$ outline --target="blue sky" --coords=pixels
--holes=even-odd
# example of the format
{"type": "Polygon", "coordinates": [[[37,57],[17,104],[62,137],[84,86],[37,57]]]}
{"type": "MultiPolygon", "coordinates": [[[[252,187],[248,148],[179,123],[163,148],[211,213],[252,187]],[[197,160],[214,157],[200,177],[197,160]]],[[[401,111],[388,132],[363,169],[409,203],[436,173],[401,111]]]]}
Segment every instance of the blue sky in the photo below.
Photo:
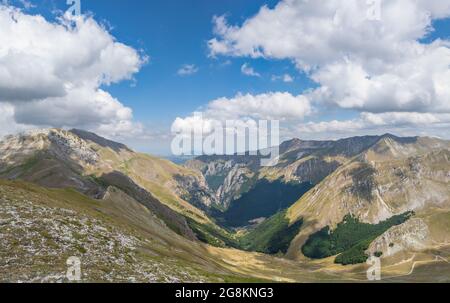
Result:
{"type": "MultiPolygon", "coordinates": [[[[198,0],[182,1],[178,0],[156,1],[131,0],[127,1],[112,0],[82,0],[82,12],[92,12],[95,19],[112,27],[111,33],[118,41],[142,50],[150,56],[150,61],[135,77],[137,81],[135,86],[127,81],[108,87],[108,91],[126,105],[135,109],[135,119],[154,125],[163,124],[167,129],[176,117],[188,115],[197,108],[216,98],[224,96],[233,96],[239,92],[256,94],[268,91],[288,91],[298,94],[310,85],[308,79],[297,73],[289,60],[250,60],[246,58],[232,58],[222,57],[213,59],[208,57],[207,41],[213,37],[212,19],[214,15],[227,14],[233,22],[240,23],[250,16],[256,14],[262,5],[273,6],[277,1],[198,0]],[[182,77],[176,73],[183,64],[195,64],[199,70],[195,75],[182,77]],[[241,73],[241,66],[247,62],[251,63],[252,67],[264,76],[260,78],[247,77],[241,73]],[[295,84],[271,80],[271,74],[295,74],[298,79],[295,84]]],[[[36,4],[36,8],[29,11],[43,14],[49,18],[54,18],[52,11],[66,9],[65,1],[45,1],[31,1],[36,4]]]]}
{"type": "MultiPolygon", "coordinates": [[[[318,138],[335,138],[353,135],[380,133],[389,131],[402,135],[412,135],[419,129],[418,135],[450,136],[445,128],[450,119],[435,114],[447,113],[448,108],[442,98],[421,100],[419,96],[436,94],[437,83],[429,87],[418,87],[403,73],[386,66],[395,57],[394,50],[387,45],[379,50],[383,55],[373,55],[369,47],[374,38],[369,36],[366,44],[355,46],[350,32],[366,25],[369,30],[374,25],[365,21],[356,29],[344,23],[340,32],[324,37],[296,21],[309,18],[303,13],[315,5],[292,0],[279,1],[195,0],[144,1],[140,0],[81,0],[83,14],[89,15],[118,41],[149,57],[149,61],[133,74],[134,80],[123,80],[113,84],[102,83],[98,89],[104,90],[133,112],[133,121],[138,121],[150,133],[168,133],[175,119],[188,117],[199,108],[206,109],[211,101],[224,97],[229,101],[246,102],[233,99],[240,93],[258,97],[262,94],[287,92],[294,97],[305,95],[312,109],[298,115],[298,119],[279,117],[282,121],[286,120],[286,137],[318,138]],[[346,69],[358,65],[368,74],[361,81],[381,76],[375,87],[386,86],[398,100],[378,101],[380,91],[372,92],[370,83],[360,83],[361,88],[366,84],[369,91],[362,93],[347,84],[358,75],[334,75],[330,68],[346,64],[346,69]],[[213,16],[224,16],[226,22],[223,27],[229,34],[217,33],[218,24],[213,24],[213,16]],[[181,75],[177,72],[184,65],[194,65],[196,72],[190,75],[181,75]],[[216,39],[228,50],[214,50],[207,42],[216,39]],[[285,4],[296,14],[294,20],[283,20],[286,9],[285,4]],[[252,55],[246,44],[248,40],[257,49],[261,48],[261,54],[257,56],[252,55]],[[322,56],[320,48],[316,49],[317,45],[331,45],[332,52],[322,56]],[[253,69],[259,76],[244,75],[242,69],[245,64],[253,69]],[[316,70],[308,70],[294,63],[301,61],[316,66],[316,70]],[[373,67],[374,58],[365,61],[369,55],[386,64],[383,68],[373,67]],[[348,87],[339,91],[338,84],[334,89],[332,84],[341,80],[348,87]],[[287,47],[294,45],[292,50],[287,51],[273,43],[274,39],[287,47]],[[315,95],[309,94],[312,89],[328,88],[327,94],[317,91],[315,95]],[[398,86],[391,87],[387,78],[399,80],[398,86]],[[266,12],[271,16],[268,20],[260,10],[263,5],[267,5],[266,12]],[[407,93],[417,91],[417,96],[408,96],[405,102],[403,88],[407,93]],[[342,35],[342,42],[332,41],[333,35],[342,35]],[[282,81],[283,75],[289,75],[293,81],[282,81]],[[298,25],[298,37],[292,27],[298,25]],[[272,28],[277,28],[279,32],[271,33],[272,28]],[[257,37],[248,33],[260,32],[257,37]],[[304,46],[311,43],[311,50],[304,46]],[[253,20],[255,24],[246,24],[253,20]],[[342,127],[342,131],[335,130],[342,127]]],[[[430,24],[422,26],[430,32],[419,37],[415,32],[402,33],[386,41],[403,45],[412,42],[425,46],[439,39],[447,40],[450,36],[450,23],[447,12],[441,17],[431,4],[419,4],[414,9],[420,12],[432,12],[431,24],[434,29],[430,31],[430,24]]],[[[14,0],[4,2],[22,8],[26,15],[43,15],[49,23],[57,23],[62,11],[68,8],[65,0],[14,0]]],[[[168,153],[168,140],[155,139],[153,143],[136,138],[122,139],[137,149],[159,154],[168,153]]],[[[407,17],[398,16],[399,23],[382,20],[383,25],[402,30],[409,25],[407,17]]],[[[421,58],[411,56],[394,64],[409,66],[421,58]]],[[[350,9],[338,0],[332,0],[336,3],[336,11],[350,9]]],[[[440,50],[448,50],[448,44],[442,43],[440,50]]],[[[442,56],[443,52],[434,52],[429,56],[442,56]]],[[[422,74],[442,71],[429,71],[424,67],[422,74]]]]}

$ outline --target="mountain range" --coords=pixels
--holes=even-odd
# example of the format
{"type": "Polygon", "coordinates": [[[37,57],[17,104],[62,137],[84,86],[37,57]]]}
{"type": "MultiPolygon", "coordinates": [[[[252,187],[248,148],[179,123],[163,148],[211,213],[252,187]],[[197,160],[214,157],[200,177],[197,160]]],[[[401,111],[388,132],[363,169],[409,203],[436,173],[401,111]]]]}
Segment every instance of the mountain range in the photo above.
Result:
{"type": "Polygon", "coordinates": [[[81,130],[47,129],[6,136],[0,144],[0,281],[65,282],[66,259],[71,256],[81,257],[84,281],[175,282],[268,281],[303,282],[328,281],[366,281],[367,259],[373,255],[381,258],[383,278],[387,281],[450,281],[450,142],[434,138],[418,137],[404,138],[391,135],[356,137],[334,141],[305,141],[296,139],[281,143],[278,164],[272,167],[261,167],[258,155],[204,156],[189,160],[182,165],[134,151],[124,145],[81,130]]]}

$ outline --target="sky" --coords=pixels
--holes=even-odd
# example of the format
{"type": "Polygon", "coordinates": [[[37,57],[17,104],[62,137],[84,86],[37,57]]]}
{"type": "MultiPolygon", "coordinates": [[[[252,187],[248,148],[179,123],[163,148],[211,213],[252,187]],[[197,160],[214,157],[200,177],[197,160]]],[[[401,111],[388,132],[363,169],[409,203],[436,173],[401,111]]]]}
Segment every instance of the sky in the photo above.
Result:
{"type": "Polygon", "coordinates": [[[450,0],[375,0],[371,1],[349,0],[275,0],[271,1],[205,0],[152,1],[132,0],[81,0],[81,16],[68,16],[66,0],[0,0],[0,136],[35,128],[57,127],[86,129],[127,144],[137,150],[161,155],[170,153],[171,129],[201,126],[203,130],[209,121],[231,119],[264,119],[281,121],[282,138],[331,139],[360,135],[391,133],[406,136],[425,135],[450,139],[450,0]],[[204,121],[195,120],[194,112],[203,112],[204,121]]]}

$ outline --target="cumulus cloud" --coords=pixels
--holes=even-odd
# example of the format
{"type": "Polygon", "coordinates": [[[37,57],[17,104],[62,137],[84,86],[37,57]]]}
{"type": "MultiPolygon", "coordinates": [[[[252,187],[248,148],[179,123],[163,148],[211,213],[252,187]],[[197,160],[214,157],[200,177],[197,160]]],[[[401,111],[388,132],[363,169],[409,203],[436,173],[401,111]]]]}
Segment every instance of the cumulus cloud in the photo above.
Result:
{"type": "Polygon", "coordinates": [[[4,136],[15,133],[24,131],[29,129],[34,128],[34,126],[28,125],[23,125],[19,124],[15,121],[14,114],[14,108],[12,105],[5,103],[0,103],[0,139],[4,136]]]}
{"type": "Polygon", "coordinates": [[[220,98],[209,102],[205,108],[201,112],[202,116],[195,115],[184,118],[177,118],[172,125],[172,129],[179,131],[183,129],[202,129],[207,132],[213,129],[215,122],[223,123],[227,120],[238,120],[244,123],[254,123],[255,120],[269,120],[298,121],[311,114],[313,110],[308,99],[304,95],[295,96],[285,92],[271,92],[264,94],[257,95],[245,94],[239,94],[232,98],[220,98]]]}
{"type": "Polygon", "coordinates": [[[193,132],[204,134],[211,133],[214,128],[214,120],[205,116],[204,118],[202,113],[194,113],[193,115],[185,118],[180,117],[176,118],[172,125],[171,129],[173,133],[183,133],[189,136],[193,132]]]}
{"type": "Polygon", "coordinates": [[[317,122],[312,122],[300,124],[295,126],[290,129],[291,134],[295,133],[303,137],[316,136],[316,138],[325,138],[329,139],[337,137],[342,137],[342,135],[360,135],[374,133],[378,134],[385,132],[393,131],[399,134],[410,135],[416,135],[420,134],[427,135],[438,135],[445,138],[448,137],[448,129],[450,126],[450,114],[415,113],[395,112],[390,112],[377,114],[364,112],[366,113],[361,113],[359,117],[348,120],[337,120],[317,122]]]}
{"type": "Polygon", "coordinates": [[[315,102],[347,109],[353,109],[363,112],[381,113],[386,112],[435,112],[450,112],[450,67],[450,41],[437,39],[428,45],[421,41],[433,30],[432,21],[450,17],[450,2],[438,0],[420,0],[416,1],[402,0],[381,1],[380,14],[379,18],[374,18],[371,14],[377,1],[371,2],[356,0],[282,0],[273,9],[264,5],[256,15],[248,19],[241,25],[230,25],[224,16],[214,17],[214,29],[215,37],[208,42],[211,55],[237,56],[254,58],[291,59],[298,69],[305,73],[319,85],[313,94],[315,102]]]}
{"type": "Polygon", "coordinates": [[[177,72],[177,74],[180,76],[187,76],[192,75],[198,72],[199,68],[196,65],[192,64],[184,64],[177,72]]]}
{"type": "Polygon", "coordinates": [[[262,76],[252,68],[248,63],[244,63],[241,67],[241,73],[247,76],[260,77],[262,76]]]}
{"type": "Polygon", "coordinates": [[[364,111],[379,112],[399,111],[408,112],[450,112],[450,87],[447,83],[450,83],[450,49],[441,45],[441,42],[421,47],[419,55],[385,68],[383,73],[377,74],[370,73],[361,63],[345,60],[327,65],[312,74],[312,78],[322,85],[318,90],[318,100],[331,104],[337,104],[340,108],[356,109],[364,111]]]}
{"type": "Polygon", "coordinates": [[[61,98],[50,98],[40,101],[23,102],[15,104],[15,117],[17,122],[22,124],[45,125],[50,125],[56,127],[72,126],[83,125],[92,127],[98,124],[107,124],[113,121],[128,121],[132,120],[132,110],[122,105],[118,100],[114,98],[108,93],[100,89],[93,92],[90,88],[81,88],[68,91],[67,95],[61,98]]]}
{"type": "Polygon", "coordinates": [[[102,26],[89,16],[61,16],[57,22],[51,22],[39,15],[30,15],[16,8],[0,4],[0,104],[8,104],[15,122],[22,125],[65,127],[81,127],[93,130],[102,129],[107,124],[111,130],[113,125],[119,125],[122,130],[129,131],[138,126],[133,122],[132,111],[99,87],[126,80],[131,80],[134,74],[138,72],[147,59],[136,50],[119,42],[102,26]],[[130,125],[128,129],[123,125],[130,125]]]}
{"type": "Polygon", "coordinates": [[[365,1],[353,0],[320,0],[316,1],[298,0],[283,0],[278,3],[273,10],[264,5],[257,15],[245,21],[242,26],[233,26],[228,24],[224,16],[214,17],[214,31],[217,37],[209,41],[210,52],[215,55],[224,54],[237,56],[268,57],[282,59],[291,58],[310,67],[341,59],[344,54],[358,55],[367,59],[394,58],[400,59],[405,50],[398,49],[399,45],[417,40],[429,32],[432,19],[448,17],[450,13],[450,4],[440,0],[422,1],[397,0],[389,1],[381,1],[381,11],[380,20],[371,20],[369,13],[372,6],[365,1]]]}
{"type": "Polygon", "coordinates": [[[205,115],[221,120],[228,119],[240,119],[245,117],[249,117],[254,119],[277,120],[283,120],[302,119],[306,116],[312,114],[312,109],[308,99],[302,95],[296,96],[286,92],[272,92],[258,95],[246,94],[239,94],[232,98],[220,98],[212,101],[206,106],[205,115]]]}

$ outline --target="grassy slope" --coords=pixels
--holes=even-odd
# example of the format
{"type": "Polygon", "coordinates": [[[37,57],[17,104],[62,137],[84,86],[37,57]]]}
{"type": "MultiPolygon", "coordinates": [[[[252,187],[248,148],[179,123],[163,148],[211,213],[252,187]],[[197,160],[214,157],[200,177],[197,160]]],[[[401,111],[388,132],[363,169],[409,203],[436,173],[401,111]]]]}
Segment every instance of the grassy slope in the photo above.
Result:
{"type": "MultiPolygon", "coordinates": [[[[301,263],[257,253],[246,252],[233,249],[223,249],[189,241],[173,232],[138,203],[118,190],[109,190],[104,200],[93,200],[73,190],[50,190],[31,184],[18,181],[13,182],[0,180],[0,243],[0,262],[8,260],[8,265],[1,263],[0,281],[64,281],[64,275],[67,268],[65,263],[68,256],[79,256],[83,265],[84,281],[140,281],[144,282],[155,281],[164,282],[183,281],[230,282],[287,281],[293,282],[332,281],[338,278],[331,273],[323,272],[322,267],[314,264],[301,263]],[[127,239],[133,240],[134,244],[130,246],[127,239]],[[15,225],[9,224],[11,219],[16,221],[15,225]],[[14,209],[15,219],[10,215],[14,209]]],[[[359,276],[349,272],[339,273],[339,281],[359,276]]]]}
{"type": "MultiPolygon", "coordinates": [[[[210,219],[201,211],[179,197],[174,193],[168,189],[167,184],[173,181],[173,176],[178,174],[185,175],[193,174],[194,173],[167,160],[161,159],[148,155],[136,153],[122,155],[115,152],[108,148],[102,148],[99,152],[102,158],[111,163],[113,168],[119,170],[132,178],[138,184],[150,192],[163,203],[180,213],[202,223],[209,223],[210,219]]],[[[98,170],[97,175],[103,172],[98,170]]]]}
{"type": "Polygon", "coordinates": [[[2,173],[0,177],[4,176],[36,183],[46,187],[55,188],[73,188],[81,192],[97,195],[96,190],[97,186],[105,187],[109,184],[103,184],[99,181],[102,175],[115,171],[119,171],[130,177],[137,184],[149,192],[163,204],[185,217],[191,222],[195,233],[204,235],[208,239],[208,243],[225,246],[225,240],[233,238],[228,231],[221,228],[202,211],[181,198],[173,189],[174,185],[174,175],[194,176],[198,173],[168,161],[144,154],[136,153],[129,150],[116,150],[88,141],[88,145],[100,155],[101,162],[95,165],[87,165],[74,161],[62,161],[57,159],[51,154],[45,151],[39,151],[33,154],[25,155],[9,167],[2,167],[2,173]]]}
{"type": "Polygon", "coordinates": [[[3,257],[11,256],[11,248],[17,256],[22,251],[25,255],[25,246],[36,245],[38,250],[46,254],[14,259],[17,264],[11,268],[5,267],[0,276],[0,280],[20,279],[27,275],[29,281],[36,277],[61,276],[66,268],[65,262],[68,256],[78,256],[90,264],[85,277],[86,281],[108,281],[107,271],[115,272],[115,281],[128,281],[126,277],[135,275],[136,281],[150,281],[146,275],[154,275],[153,281],[236,281],[252,279],[232,272],[221,266],[220,262],[208,255],[206,247],[202,244],[191,242],[176,234],[166,227],[163,222],[154,216],[138,203],[118,190],[108,193],[105,200],[93,200],[73,190],[49,190],[31,184],[20,182],[12,182],[0,180],[0,221],[8,227],[0,230],[2,242],[0,253],[3,257]],[[61,222],[60,229],[69,233],[69,238],[64,241],[57,234],[53,234],[51,221],[61,222]],[[19,239],[16,228],[18,222],[34,219],[29,215],[37,217],[24,231],[23,238],[19,239]],[[135,250],[123,251],[119,249],[124,244],[119,244],[122,239],[132,238],[136,243],[135,250]],[[130,259],[123,264],[112,262],[108,256],[115,256],[119,259],[128,254],[130,259]],[[119,241],[113,250],[105,240],[119,241]],[[96,233],[95,227],[111,232],[110,234],[96,233]],[[88,228],[85,235],[74,235],[85,227],[88,228]],[[14,226],[9,225],[11,218],[17,222],[14,226]],[[97,254],[103,251],[106,260],[97,254]],[[52,214],[53,217],[45,218],[46,213],[52,214]],[[23,262],[23,271],[17,270],[23,262]],[[93,247],[89,248],[89,243],[96,243],[93,247]],[[144,271],[142,275],[136,274],[140,270],[144,271]],[[46,258],[54,254],[50,261],[46,258]],[[29,208],[31,212],[23,212],[29,208]],[[16,217],[10,217],[13,212],[16,217]]]}
{"type": "MultiPolygon", "coordinates": [[[[13,268],[4,267],[0,276],[1,281],[26,280],[31,280],[37,276],[62,276],[66,269],[65,261],[68,255],[79,255],[89,265],[82,270],[89,276],[84,276],[85,281],[129,281],[129,277],[137,274],[137,281],[149,281],[149,273],[155,274],[150,278],[159,281],[227,281],[258,281],[263,278],[275,281],[331,281],[356,280],[365,281],[364,268],[351,266],[343,268],[334,266],[331,261],[310,262],[292,261],[255,253],[250,253],[237,250],[216,248],[188,241],[172,232],[137,203],[116,192],[106,196],[104,201],[93,200],[72,190],[49,190],[28,183],[0,181],[0,230],[2,245],[0,245],[0,260],[4,261],[11,257],[12,246],[5,245],[5,239],[11,240],[17,259],[8,262],[13,268]],[[23,214],[22,219],[34,219],[38,225],[28,226],[25,231],[33,230],[29,238],[22,238],[22,234],[11,228],[8,212],[11,202],[17,205],[19,209],[26,209],[30,203],[36,208],[32,212],[23,214]],[[101,233],[97,235],[97,226],[119,234],[120,238],[106,234],[111,239],[118,242],[124,236],[135,237],[140,244],[136,252],[107,247],[95,243],[95,239],[105,237],[101,233]],[[73,237],[81,237],[80,247],[70,241],[64,244],[65,251],[61,252],[59,232],[54,233],[54,226],[50,222],[58,222],[80,234],[73,237]],[[30,243],[39,245],[40,250],[22,258],[20,254],[30,243]],[[45,217],[37,213],[49,209],[54,210],[57,216],[45,217]],[[91,250],[100,252],[101,257],[90,256],[91,250]],[[64,216],[58,214],[64,210],[72,211],[64,216]],[[122,259],[127,263],[123,266],[115,262],[122,259]],[[95,246],[90,247],[90,241],[94,241],[95,246]]],[[[404,262],[400,265],[383,269],[384,277],[397,276],[394,281],[415,280],[414,276],[405,276],[417,260],[416,269],[419,274],[438,264],[426,257],[419,256],[410,262],[404,262]]],[[[429,281],[433,277],[419,276],[417,281],[429,281]]],[[[441,257],[448,258],[444,250],[440,250],[441,257]]],[[[445,275],[441,270],[440,276],[445,275]]]]}
{"type": "Polygon", "coordinates": [[[160,201],[187,218],[190,225],[194,232],[207,243],[215,245],[220,247],[227,246],[235,247],[233,235],[218,225],[203,212],[188,202],[180,198],[172,191],[168,189],[168,184],[174,181],[174,175],[195,175],[196,172],[181,166],[179,166],[167,160],[161,159],[143,154],[136,154],[134,157],[122,163],[119,169],[131,177],[140,185],[145,189],[149,191],[160,201]]]}

